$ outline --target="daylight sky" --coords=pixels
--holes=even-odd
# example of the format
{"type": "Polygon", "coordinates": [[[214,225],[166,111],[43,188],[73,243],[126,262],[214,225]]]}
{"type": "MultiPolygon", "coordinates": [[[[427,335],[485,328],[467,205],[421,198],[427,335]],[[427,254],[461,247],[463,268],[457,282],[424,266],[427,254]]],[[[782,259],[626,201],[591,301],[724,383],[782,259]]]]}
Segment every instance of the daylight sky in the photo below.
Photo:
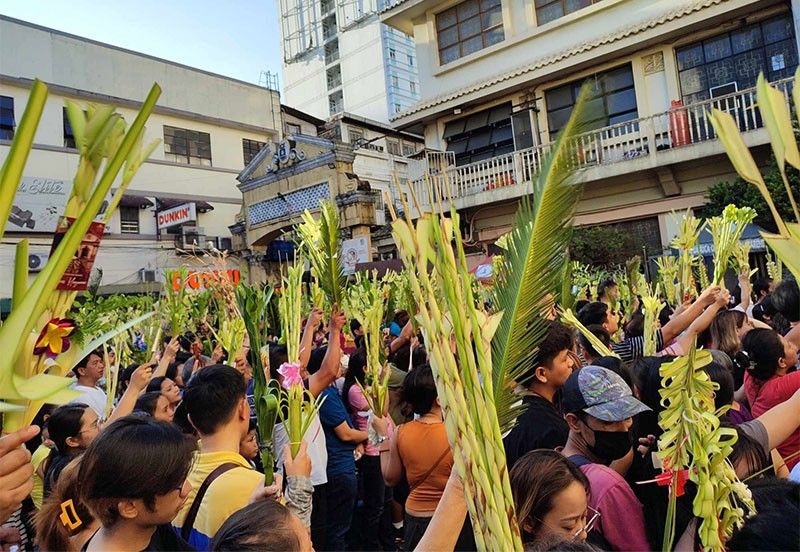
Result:
{"type": "Polygon", "coordinates": [[[0,14],[188,65],[257,84],[261,71],[279,72],[281,68],[276,0],[0,0],[0,14]]]}

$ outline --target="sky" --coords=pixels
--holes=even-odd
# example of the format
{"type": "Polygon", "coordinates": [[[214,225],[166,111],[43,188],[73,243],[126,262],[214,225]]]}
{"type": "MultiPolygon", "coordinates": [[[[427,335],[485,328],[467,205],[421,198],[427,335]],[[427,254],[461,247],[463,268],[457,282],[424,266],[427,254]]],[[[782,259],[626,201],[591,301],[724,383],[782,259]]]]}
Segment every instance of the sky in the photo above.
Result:
{"type": "Polygon", "coordinates": [[[280,40],[276,0],[0,0],[0,14],[202,69],[257,84],[262,71],[281,72],[280,40]]]}

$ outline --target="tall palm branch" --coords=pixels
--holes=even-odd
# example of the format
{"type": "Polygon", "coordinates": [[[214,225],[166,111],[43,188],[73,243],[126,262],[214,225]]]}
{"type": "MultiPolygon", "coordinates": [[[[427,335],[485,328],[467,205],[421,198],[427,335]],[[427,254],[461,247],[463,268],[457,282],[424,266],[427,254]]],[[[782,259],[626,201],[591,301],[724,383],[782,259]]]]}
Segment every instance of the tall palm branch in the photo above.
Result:
{"type": "Polygon", "coordinates": [[[522,409],[513,393],[514,384],[529,369],[548,327],[547,313],[562,290],[561,284],[572,228],[575,210],[581,194],[581,186],[573,182],[574,160],[580,146],[575,137],[586,129],[588,121],[592,120],[587,111],[588,90],[584,87],[567,124],[562,130],[534,182],[532,198],[524,197],[517,212],[514,228],[507,236],[505,255],[498,271],[493,296],[493,303],[496,309],[505,312],[492,341],[493,386],[498,417],[503,430],[510,429],[522,409]]]}

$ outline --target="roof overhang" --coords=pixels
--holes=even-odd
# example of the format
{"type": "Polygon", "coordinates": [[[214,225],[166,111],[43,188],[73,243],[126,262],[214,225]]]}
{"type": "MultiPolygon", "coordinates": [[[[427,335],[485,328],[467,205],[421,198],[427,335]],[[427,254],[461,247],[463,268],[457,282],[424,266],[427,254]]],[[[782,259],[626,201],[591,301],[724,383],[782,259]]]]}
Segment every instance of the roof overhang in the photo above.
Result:
{"type": "Polygon", "coordinates": [[[397,29],[408,35],[413,36],[413,20],[421,16],[437,5],[445,2],[439,0],[397,0],[393,2],[379,14],[381,22],[389,26],[397,29]]]}

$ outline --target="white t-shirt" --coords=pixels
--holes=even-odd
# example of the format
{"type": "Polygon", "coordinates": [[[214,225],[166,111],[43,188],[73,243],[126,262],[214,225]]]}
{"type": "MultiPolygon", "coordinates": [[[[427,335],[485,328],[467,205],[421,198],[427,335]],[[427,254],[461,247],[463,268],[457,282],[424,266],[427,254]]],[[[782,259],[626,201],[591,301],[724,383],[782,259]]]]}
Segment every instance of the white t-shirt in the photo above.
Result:
{"type": "MultiPolygon", "coordinates": [[[[310,478],[313,486],[327,484],[327,464],[328,456],[325,435],[320,422],[318,414],[316,414],[313,419],[306,433],[304,439],[308,444],[307,451],[312,463],[312,469],[310,478]]],[[[284,428],[283,423],[277,423],[273,435],[273,439],[277,461],[277,472],[283,474],[283,451],[285,446],[289,444],[289,438],[284,428]]]]}
{"type": "Polygon", "coordinates": [[[71,389],[78,391],[81,395],[73,400],[72,403],[82,403],[86,404],[94,410],[101,419],[105,417],[105,413],[107,398],[106,393],[98,387],[92,387],[80,385],[76,383],[71,386],[71,389]]]}

